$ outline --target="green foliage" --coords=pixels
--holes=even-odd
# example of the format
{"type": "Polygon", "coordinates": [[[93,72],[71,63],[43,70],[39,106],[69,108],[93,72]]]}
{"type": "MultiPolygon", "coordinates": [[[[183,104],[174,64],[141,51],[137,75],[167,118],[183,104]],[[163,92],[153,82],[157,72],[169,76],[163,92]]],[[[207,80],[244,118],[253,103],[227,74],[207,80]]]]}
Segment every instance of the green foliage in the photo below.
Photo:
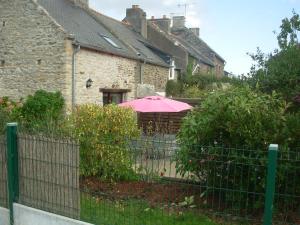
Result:
{"type": "Polygon", "coordinates": [[[283,135],[282,139],[284,140],[286,146],[290,147],[291,148],[295,148],[300,146],[300,112],[290,112],[285,115],[285,125],[282,131],[282,135],[283,135]]]}
{"type": "Polygon", "coordinates": [[[188,65],[187,65],[185,77],[189,77],[188,78],[193,76],[193,68],[195,63],[195,59],[193,57],[189,56],[188,61],[188,65]]]}
{"type": "Polygon", "coordinates": [[[203,91],[196,86],[189,86],[191,87],[187,87],[184,91],[183,93],[184,97],[189,98],[197,98],[201,97],[205,94],[204,91],[203,91]]]}
{"type": "Polygon", "coordinates": [[[283,19],[280,28],[281,30],[277,37],[278,40],[279,50],[275,50],[272,54],[264,54],[259,48],[255,54],[250,54],[255,63],[252,67],[250,73],[249,72],[250,78],[246,81],[255,89],[257,89],[269,94],[275,91],[283,95],[283,96],[287,101],[292,102],[295,97],[300,94],[300,49],[297,34],[300,30],[300,16],[293,11],[293,16],[289,19],[287,18],[283,19]]]}
{"type": "Polygon", "coordinates": [[[1,106],[0,108],[0,134],[1,134],[5,131],[6,123],[10,122],[9,121],[9,112],[3,108],[1,106]]]}
{"type": "Polygon", "coordinates": [[[74,130],[76,136],[80,142],[80,160],[81,158],[80,169],[81,175],[86,176],[96,176],[102,179],[117,180],[133,179],[135,175],[131,166],[130,155],[129,149],[127,148],[126,141],[131,138],[135,137],[140,134],[137,125],[136,117],[131,109],[127,108],[123,108],[113,105],[104,106],[92,105],[86,105],[78,106],[69,119],[69,129],[74,130]]]}
{"type": "MultiPolygon", "coordinates": [[[[205,182],[208,187],[216,185],[223,185],[232,190],[241,190],[257,192],[264,192],[265,179],[258,179],[258,177],[264,177],[267,153],[267,148],[270,143],[276,143],[284,145],[285,141],[282,132],[285,126],[285,119],[284,114],[286,107],[286,103],[275,94],[269,95],[253,91],[248,87],[240,87],[212,93],[202,102],[201,109],[194,110],[186,117],[182,125],[179,135],[180,150],[176,156],[176,167],[178,172],[183,175],[190,173],[194,174],[198,180],[205,182]],[[255,186],[248,186],[248,182],[242,182],[245,176],[250,184],[255,183],[255,186]],[[257,171],[249,173],[254,169],[249,165],[257,165],[257,171]],[[246,147],[248,150],[241,150],[246,147]],[[254,151],[248,151],[250,149],[254,151]]],[[[231,203],[238,201],[246,202],[248,196],[246,191],[244,195],[237,195],[230,191],[224,190],[218,194],[221,194],[224,202],[231,203]]],[[[253,207],[261,207],[258,203],[263,202],[263,199],[257,198],[256,201],[248,202],[253,207]]],[[[291,143],[297,137],[291,137],[291,143]]],[[[206,194],[210,194],[211,190],[207,190],[206,194]]]]}
{"type": "Polygon", "coordinates": [[[19,109],[21,105],[21,103],[17,103],[11,100],[7,97],[0,97],[0,134],[4,132],[6,127],[6,125],[8,122],[12,122],[9,120],[14,120],[14,117],[19,109]]]}
{"type": "Polygon", "coordinates": [[[60,119],[62,119],[64,107],[64,99],[60,92],[48,92],[43,90],[39,90],[33,95],[28,96],[22,107],[20,109],[18,117],[21,122],[27,129],[34,130],[40,130],[47,129],[50,127],[56,127],[60,119]]]}
{"type": "Polygon", "coordinates": [[[277,37],[278,42],[279,46],[281,49],[285,49],[292,46],[298,45],[298,39],[297,34],[300,30],[300,19],[299,14],[297,14],[293,9],[293,15],[290,19],[286,18],[282,20],[282,23],[280,27],[281,30],[277,37]]]}
{"type": "Polygon", "coordinates": [[[81,194],[81,216],[80,214],[81,220],[95,224],[101,223],[102,224],[107,224],[122,225],[126,224],[139,225],[151,225],[155,224],[166,225],[215,225],[220,224],[214,222],[206,216],[202,215],[197,211],[181,211],[177,212],[170,209],[166,209],[159,207],[149,203],[142,200],[132,200],[132,199],[120,201],[114,201],[105,199],[96,196],[86,195],[81,194]]]}
{"type": "Polygon", "coordinates": [[[167,96],[171,96],[175,97],[179,96],[182,91],[182,84],[183,83],[172,80],[169,80],[166,85],[166,94],[167,96]]]}
{"type": "Polygon", "coordinates": [[[269,95],[251,91],[249,87],[242,88],[234,88],[215,92],[209,95],[206,100],[202,103],[201,108],[190,113],[183,123],[179,136],[181,141],[185,143],[191,143],[205,145],[211,144],[213,142],[221,143],[226,146],[230,147],[239,145],[242,146],[246,145],[251,148],[266,148],[270,142],[279,143],[279,135],[278,130],[282,129],[284,111],[286,107],[285,102],[275,95],[269,95]]]}
{"type": "Polygon", "coordinates": [[[300,77],[300,48],[293,46],[285,49],[272,55],[266,56],[262,52],[258,50],[257,54],[251,56],[257,63],[257,65],[252,67],[252,69],[250,73],[251,77],[248,82],[254,89],[258,89],[266,93],[271,93],[275,91],[283,95],[285,99],[291,102],[296,95],[300,93],[300,85],[299,81],[300,77]]]}
{"type": "Polygon", "coordinates": [[[231,78],[223,76],[222,77],[218,77],[213,74],[197,74],[189,76],[186,75],[177,81],[172,81],[170,85],[166,89],[167,96],[181,97],[196,98],[200,98],[204,96],[208,93],[217,90],[221,89],[225,89],[231,86],[243,86],[243,81],[238,78],[231,78]],[[168,94],[171,93],[173,94],[168,94]]]}

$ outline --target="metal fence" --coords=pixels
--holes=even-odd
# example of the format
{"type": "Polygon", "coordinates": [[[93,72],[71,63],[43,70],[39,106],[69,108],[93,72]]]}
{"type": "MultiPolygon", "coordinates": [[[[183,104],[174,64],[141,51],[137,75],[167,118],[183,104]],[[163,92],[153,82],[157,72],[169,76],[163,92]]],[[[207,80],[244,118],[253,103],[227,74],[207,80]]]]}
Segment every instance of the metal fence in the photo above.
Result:
{"type": "Polygon", "coordinates": [[[277,162],[278,162],[276,173],[276,177],[277,181],[275,187],[274,215],[278,215],[276,219],[281,220],[282,224],[287,223],[299,224],[300,224],[300,147],[291,150],[283,149],[279,149],[277,162]],[[281,181],[284,180],[284,182],[281,181]]]}
{"type": "MultiPolygon", "coordinates": [[[[79,181],[79,145],[73,141],[25,135],[18,135],[19,169],[19,202],[26,205],[95,224],[120,225],[126,224],[131,225],[151,224],[160,225],[173,225],[255,224],[262,224],[266,195],[266,190],[272,188],[266,185],[267,174],[276,174],[276,189],[273,213],[273,224],[300,224],[300,149],[280,149],[277,160],[273,162],[268,157],[268,149],[228,148],[214,145],[208,146],[185,144],[178,144],[172,136],[143,137],[135,140],[124,140],[124,147],[130,159],[132,173],[127,179],[119,180],[112,180],[102,176],[97,176],[85,177],[81,176],[79,181]],[[274,162],[278,163],[277,170],[268,171],[268,166],[274,162]]],[[[119,143],[115,141],[100,140],[97,144],[112,148],[119,143]]],[[[90,150],[81,145],[81,152],[90,150]]],[[[88,157],[97,157],[102,154],[97,154],[88,157]]]]}
{"type": "Polygon", "coordinates": [[[19,166],[18,170],[19,178],[19,203],[36,208],[69,217],[79,219],[80,215],[79,169],[79,147],[78,143],[68,139],[60,139],[38,136],[19,134],[18,137],[18,150],[19,166]]]}

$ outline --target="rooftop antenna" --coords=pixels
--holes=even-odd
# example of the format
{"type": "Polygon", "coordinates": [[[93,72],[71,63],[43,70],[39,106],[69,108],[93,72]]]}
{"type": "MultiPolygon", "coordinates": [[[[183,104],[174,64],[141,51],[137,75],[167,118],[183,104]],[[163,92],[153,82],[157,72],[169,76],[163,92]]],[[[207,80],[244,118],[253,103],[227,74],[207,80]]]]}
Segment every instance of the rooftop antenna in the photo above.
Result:
{"type": "Polygon", "coordinates": [[[184,15],[185,15],[186,18],[187,12],[187,8],[192,5],[195,5],[197,3],[185,3],[183,4],[179,4],[177,5],[179,8],[184,7],[185,11],[184,15]]]}

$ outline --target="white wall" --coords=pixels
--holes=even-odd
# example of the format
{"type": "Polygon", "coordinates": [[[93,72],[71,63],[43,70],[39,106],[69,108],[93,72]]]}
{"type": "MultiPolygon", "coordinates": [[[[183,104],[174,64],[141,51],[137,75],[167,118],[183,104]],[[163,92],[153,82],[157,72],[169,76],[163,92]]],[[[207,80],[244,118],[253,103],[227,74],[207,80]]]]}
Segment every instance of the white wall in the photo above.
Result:
{"type": "MultiPolygon", "coordinates": [[[[54,214],[32,208],[18,204],[14,204],[14,213],[15,225],[91,225],[88,223],[86,223],[72,219],[54,214]]],[[[7,225],[5,223],[3,225],[7,225]]]]}
{"type": "Polygon", "coordinates": [[[5,208],[0,207],[0,225],[9,225],[9,210],[5,208]]]}

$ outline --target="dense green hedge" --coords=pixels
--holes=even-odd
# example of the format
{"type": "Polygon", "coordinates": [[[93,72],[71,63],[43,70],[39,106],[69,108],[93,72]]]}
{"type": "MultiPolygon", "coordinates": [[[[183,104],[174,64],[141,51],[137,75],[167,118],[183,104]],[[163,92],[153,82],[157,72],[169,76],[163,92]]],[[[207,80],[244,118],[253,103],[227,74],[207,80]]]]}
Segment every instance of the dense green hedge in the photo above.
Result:
{"type": "MultiPolygon", "coordinates": [[[[300,146],[300,119],[299,114],[286,114],[287,104],[280,97],[275,94],[270,95],[252,91],[249,87],[235,88],[224,91],[218,91],[209,95],[202,103],[201,109],[197,109],[190,113],[184,120],[179,134],[180,150],[176,155],[177,171],[183,175],[191,172],[208,186],[212,187],[222,185],[228,189],[233,190],[246,190],[250,192],[260,193],[264,192],[265,179],[266,163],[268,145],[272,143],[280,144],[281,154],[290,151],[289,149],[296,151],[296,145],[300,146]],[[254,174],[251,164],[257,166],[254,174]],[[229,170],[231,165],[235,165],[234,171],[229,170]]],[[[279,167],[278,183],[287,184],[294,180],[292,176],[300,176],[300,169],[296,166],[288,163],[282,167],[279,167]]],[[[233,196],[231,191],[221,190],[220,193],[223,197],[225,202],[230,201],[236,201],[236,196],[246,203],[249,199],[247,193],[233,196]]],[[[253,207],[260,207],[263,200],[258,198],[253,202],[252,200],[253,207]]],[[[300,194],[300,187],[296,193],[300,194]]],[[[299,188],[300,182],[296,181],[299,188]]]]}

